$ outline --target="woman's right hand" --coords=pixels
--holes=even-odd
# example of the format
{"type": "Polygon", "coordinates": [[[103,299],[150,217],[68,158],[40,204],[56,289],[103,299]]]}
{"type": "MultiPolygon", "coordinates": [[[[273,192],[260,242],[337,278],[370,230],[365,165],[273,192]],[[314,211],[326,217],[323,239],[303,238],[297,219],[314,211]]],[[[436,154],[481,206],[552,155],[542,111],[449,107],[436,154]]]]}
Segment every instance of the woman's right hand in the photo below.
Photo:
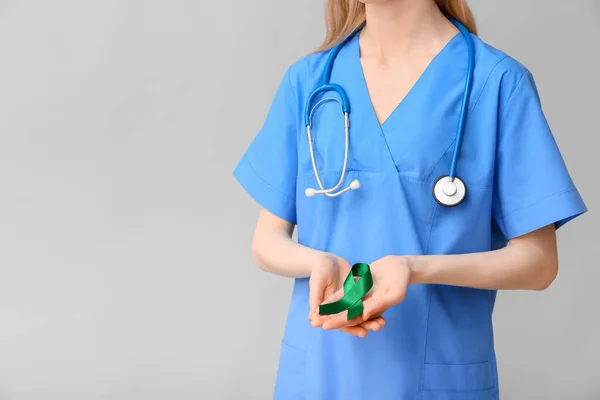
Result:
{"type": "MultiPolygon", "coordinates": [[[[331,253],[324,253],[320,262],[313,266],[309,282],[309,304],[310,308],[309,319],[312,323],[313,316],[318,315],[319,305],[325,302],[329,303],[340,299],[334,297],[343,288],[343,284],[351,269],[351,265],[346,260],[331,253]]],[[[339,330],[352,335],[365,338],[368,330],[376,331],[385,326],[385,320],[380,316],[373,319],[354,326],[345,327],[339,330]]]]}
{"type": "Polygon", "coordinates": [[[309,294],[310,316],[318,313],[319,305],[323,303],[325,299],[343,288],[343,283],[350,271],[351,267],[347,260],[330,253],[324,253],[319,263],[313,266],[309,281],[309,294]]]}

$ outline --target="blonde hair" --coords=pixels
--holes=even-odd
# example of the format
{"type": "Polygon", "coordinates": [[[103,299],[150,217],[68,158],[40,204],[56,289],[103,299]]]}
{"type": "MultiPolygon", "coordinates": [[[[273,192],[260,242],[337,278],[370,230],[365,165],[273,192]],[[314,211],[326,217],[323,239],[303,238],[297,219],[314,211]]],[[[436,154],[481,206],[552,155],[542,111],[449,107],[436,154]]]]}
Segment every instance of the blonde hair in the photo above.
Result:
{"type": "MultiPolygon", "coordinates": [[[[325,39],[316,52],[326,50],[338,44],[365,21],[365,5],[358,0],[326,0],[326,11],[325,15],[327,31],[325,39]]],[[[457,20],[463,24],[471,33],[477,34],[477,27],[472,13],[465,0],[434,0],[444,14],[457,20]]]]}

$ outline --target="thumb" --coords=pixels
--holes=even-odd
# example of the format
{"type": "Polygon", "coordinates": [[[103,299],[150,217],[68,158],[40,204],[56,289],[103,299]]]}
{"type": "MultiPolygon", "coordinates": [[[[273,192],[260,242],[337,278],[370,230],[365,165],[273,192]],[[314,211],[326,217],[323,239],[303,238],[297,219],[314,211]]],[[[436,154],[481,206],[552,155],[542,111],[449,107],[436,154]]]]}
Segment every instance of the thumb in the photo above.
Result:
{"type": "MultiPolygon", "coordinates": [[[[332,303],[340,299],[344,296],[344,291],[342,289],[325,296],[325,300],[318,304],[314,311],[312,315],[311,322],[313,327],[318,327],[322,326],[323,322],[331,318],[335,318],[335,316],[327,314],[320,314],[320,309],[319,305],[323,305],[327,304],[332,303]]],[[[337,315],[340,316],[339,312],[337,315]]]]}
{"type": "Polygon", "coordinates": [[[344,289],[342,288],[332,293],[328,294],[320,304],[323,303],[329,303],[337,301],[344,297],[344,289]]]}
{"type": "Polygon", "coordinates": [[[364,320],[366,321],[378,316],[382,315],[391,305],[391,303],[385,299],[375,297],[366,298],[363,302],[363,313],[362,315],[364,320]]]}
{"type": "Polygon", "coordinates": [[[313,295],[312,290],[309,299],[310,314],[311,313],[316,313],[320,304],[322,303],[323,299],[322,295],[314,294],[313,295]]]}
{"type": "Polygon", "coordinates": [[[324,284],[322,279],[318,276],[312,276],[309,281],[309,302],[310,312],[313,313],[317,311],[318,305],[322,303],[324,295],[324,287],[323,289],[324,284]]]}

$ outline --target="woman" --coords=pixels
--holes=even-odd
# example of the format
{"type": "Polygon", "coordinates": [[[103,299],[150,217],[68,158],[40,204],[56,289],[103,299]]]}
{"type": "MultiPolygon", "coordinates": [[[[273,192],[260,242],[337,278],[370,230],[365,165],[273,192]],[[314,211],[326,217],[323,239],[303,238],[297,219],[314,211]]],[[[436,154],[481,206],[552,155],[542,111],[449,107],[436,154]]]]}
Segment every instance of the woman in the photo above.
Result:
{"type": "Polygon", "coordinates": [[[491,319],[497,289],[544,290],[557,276],[556,229],[588,210],[571,179],[544,116],[532,75],[522,64],[479,40],[471,13],[463,0],[327,0],[328,33],[322,48],[291,66],[286,72],[264,124],[233,174],[262,208],[251,248],[256,262],[264,271],[296,278],[281,349],[275,392],[275,399],[471,400],[497,399],[499,395],[491,319]],[[344,297],[344,281],[354,263],[369,263],[374,286],[362,300],[362,314],[349,320],[347,312],[322,316],[319,306],[344,297]],[[350,103],[349,152],[345,163],[344,118],[337,101],[344,98],[331,89],[309,98],[312,91],[326,82],[343,87],[350,103]],[[339,182],[342,165],[352,189],[336,196],[306,188],[327,188],[339,182]],[[474,55],[471,88],[467,89],[470,46],[474,55]],[[463,101],[467,98],[462,138],[458,139],[463,101]],[[327,79],[327,61],[334,50],[339,49],[327,79]],[[298,243],[290,238],[297,224],[298,243]],[[311,110],[305,125],[305,103],[311,110]],[[452,187],[439,190],[439,181],[452,187]],[[304,125],[312,127],[310,141],[304,125]]]}

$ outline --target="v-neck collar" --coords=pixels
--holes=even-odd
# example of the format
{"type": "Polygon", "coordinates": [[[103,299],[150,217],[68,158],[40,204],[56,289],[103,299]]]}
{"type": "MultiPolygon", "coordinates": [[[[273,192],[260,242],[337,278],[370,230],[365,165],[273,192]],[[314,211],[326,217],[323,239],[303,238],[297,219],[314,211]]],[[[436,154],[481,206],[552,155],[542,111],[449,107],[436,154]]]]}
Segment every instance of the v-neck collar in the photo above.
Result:
{"type": "Polygon", "coordinates": [[[350,50],[350,55],[353,61],[354,65],[358,72],[361,95],[364,96],[369,107],[369,114],[382,131],[385,126],[399,111],[406,102],[409,101],[415,91],[429,79],[429,75],[433,73],[435,65],[444,61],[447,53],[451,53],[457,42],[462,36],[461,32],[456,33],[431,60],[425,69],[409,90],[404,97],[381,124],[377,117],[371,96],[370,96],[367,83],[362,64],[360,60],[360,36],[362,32],[358,32],[351,40],[349,44],[350,50]]]}

